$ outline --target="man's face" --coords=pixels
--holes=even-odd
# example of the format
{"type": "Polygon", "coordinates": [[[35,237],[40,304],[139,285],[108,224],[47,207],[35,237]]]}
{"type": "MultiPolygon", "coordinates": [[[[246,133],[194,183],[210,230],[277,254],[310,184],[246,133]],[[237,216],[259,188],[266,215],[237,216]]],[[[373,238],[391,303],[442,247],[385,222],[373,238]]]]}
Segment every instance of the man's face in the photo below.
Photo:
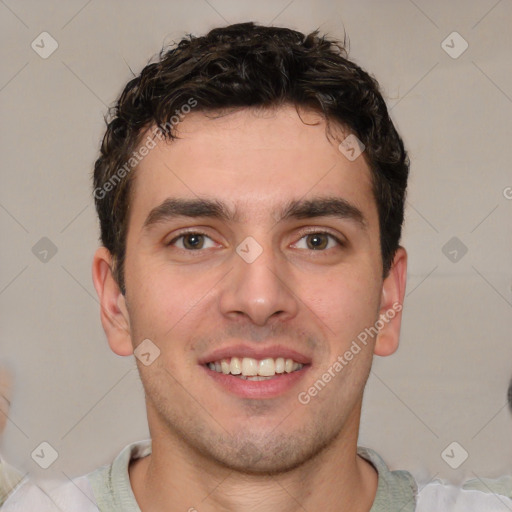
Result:
{"type": "MultiPolygon", "coordinates": [[[[326,136],[324,121],[316,113],[302,113],[303,123],[292,106],[272,111],[242,110],[214,120],[198,112],[187,115],[178,127],[180,138],[170,143],[161,142],[147,155],[136,170],[130,214],[125,265],[126,299],[133,348],[148,338],[161,352],[151,365],[138,364],[146,396],[151,435],[169,437],[209,459],[241,471],[283,471],[311,458],[348,430],[357,431],[362,392],[371,366],[373,346],[370,341],[306,406],[298,400],[299,393],[307,391],[349,347],[358,334],[378,320],[383,285],[377,208],[371,190],[370,170],[362,156],[350,162],[326,136]],[[229,215],[236,211],[237,218],[229,220],[198,212],[201,216],[172,216],[162,205],[169,200],[201,200],[222,204],[229,215]],[[332,197],[347,204],[336,209],[340,215],[314,215],[314,209],[303,215],[281,216],[291,203],[321,200],[332,197]],[[254,373],[254,360],[272,359],[257,368],[263,374],[283,370],[281,358],[294,360],[290,369],[267,379],[242,378],[222,371],[237,372],[236,356],[246,373],[254,373]],[[217,371],[207,364],[217,362],[217,371]]],[[[340,129],[338,143],[345,137],[340,129]]]]}

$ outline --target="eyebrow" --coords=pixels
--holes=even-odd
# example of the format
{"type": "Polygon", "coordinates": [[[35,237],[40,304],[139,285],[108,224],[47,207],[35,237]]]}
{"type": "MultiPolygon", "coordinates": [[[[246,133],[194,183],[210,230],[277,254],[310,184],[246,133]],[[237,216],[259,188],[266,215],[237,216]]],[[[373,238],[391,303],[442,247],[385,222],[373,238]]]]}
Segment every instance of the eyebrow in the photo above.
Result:
{"type": "MultiPolygon", "coordinates": [[[[238,210],[232,211],[223,203],[214,199],[193,199],[175,198],[169,197],[150,211],[143,225],[143,230],[147,230],[154,225],[168,221],[178,217],[200,218],[202,217],[237,223],[241,222],[241,216],[238,210]]],[[[288,201],[277,213],[277,222],[292,219],[300,219],[320,217],[331,217],[355,222],[361,229],[367,229],[368,223],[362,211],[354,205],[342,198],[334,196],[320,197],[305,200],[301,199],[288,201]]]]}

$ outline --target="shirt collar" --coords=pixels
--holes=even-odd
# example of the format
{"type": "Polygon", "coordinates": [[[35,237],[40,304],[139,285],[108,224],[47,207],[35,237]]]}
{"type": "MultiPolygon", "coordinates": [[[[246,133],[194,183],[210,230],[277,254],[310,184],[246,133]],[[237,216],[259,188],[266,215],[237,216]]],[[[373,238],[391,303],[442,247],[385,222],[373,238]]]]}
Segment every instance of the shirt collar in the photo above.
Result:
{"type": "MultiPolygon", "coordinates": [[[[88,475],[100,512],[141,512],[132,490],[129,477],[129,465],[131,460],[144,457],[150,454],[152,445],[150,438],[127,445],[115,459],[111,465],[100,468],[88,475]]],[[[371,448],[358,447],[357,454],[372,464],[378,473],[378,485],[375,498],[370,512],[387,512],[391,510],[403,512],[414,512],[416,507],[417,485],[415,480],[409,472],[400,470],[390,471],[381,457],[371,448]]]]}

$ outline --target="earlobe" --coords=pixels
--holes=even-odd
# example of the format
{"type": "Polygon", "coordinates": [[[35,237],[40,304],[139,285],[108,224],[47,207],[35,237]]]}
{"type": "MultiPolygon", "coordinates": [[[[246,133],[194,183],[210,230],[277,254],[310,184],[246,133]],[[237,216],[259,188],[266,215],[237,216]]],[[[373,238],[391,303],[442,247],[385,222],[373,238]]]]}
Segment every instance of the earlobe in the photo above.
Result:
{"type": "Polygon", "coordinates": [[[92,268],[92,275],[95,288],[99,299],[101,311],[100,314],[102,324],[110,346],[113,352],[119,355],[125,356],[133,354],[133,347],[131,342],[130,329],[130,321],[125,299],[121,292],[119,287],[112,274],[112,257],[109,251],[104,247],[99,247],[94,256],[92,268]]]}
{"type": "Polygon", "coordinates": [[[384,280],[382,289],[381,306],[379,312],[380,318],[378,322],[379,331],[374,348],[374,354],[381,356],[387,356],[392,354],[398,349],[402,314],[402,307],[405,293],[407,266],[407,252],[403,247],[399,247],[396,252],[393,261],[389,274],[384,280]]]}

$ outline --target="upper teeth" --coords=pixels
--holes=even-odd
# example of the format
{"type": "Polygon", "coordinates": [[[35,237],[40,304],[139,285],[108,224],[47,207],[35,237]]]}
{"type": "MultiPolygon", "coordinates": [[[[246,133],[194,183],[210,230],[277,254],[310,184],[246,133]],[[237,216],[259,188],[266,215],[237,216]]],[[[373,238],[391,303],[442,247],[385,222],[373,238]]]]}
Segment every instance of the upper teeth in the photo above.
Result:
{"type": "Polygon", "coordinates": [[[267,358],[262,360],[257,360],[253,358],[244,357],[244,358],[233,357],[229,359],[224,359],[217,361],[208,363],[209,368],[220,373],[236,375],[251,376],[273,376],[276,374],[289,373],[301,369],[303,365],[292,360],[293,359],[279,357],[275,359],[271,358],[267,358]]]}

